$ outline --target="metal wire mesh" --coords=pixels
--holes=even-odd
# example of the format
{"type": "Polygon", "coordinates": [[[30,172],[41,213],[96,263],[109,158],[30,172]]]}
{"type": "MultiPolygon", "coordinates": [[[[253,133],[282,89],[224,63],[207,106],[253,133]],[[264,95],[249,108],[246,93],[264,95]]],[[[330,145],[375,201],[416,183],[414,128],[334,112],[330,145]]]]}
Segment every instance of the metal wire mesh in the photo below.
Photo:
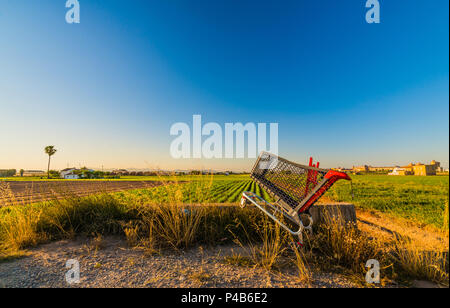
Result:
{"type": "Polygon", "coordinates": [[[251,175],[252,179],[265,189],[270,194],[277,199],[282,201],[292,209],[296,208],[323,179],[328,170],[321,169],[297,164],[276,156],[267,152],[263,152],[259,157],[252,171],[251,175]]]}

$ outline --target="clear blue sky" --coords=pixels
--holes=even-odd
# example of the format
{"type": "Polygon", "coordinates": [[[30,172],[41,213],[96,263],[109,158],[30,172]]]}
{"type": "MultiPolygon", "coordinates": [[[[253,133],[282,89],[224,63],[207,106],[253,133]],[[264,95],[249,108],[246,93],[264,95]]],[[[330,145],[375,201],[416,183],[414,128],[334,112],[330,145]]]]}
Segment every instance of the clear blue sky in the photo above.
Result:
{"type": "Polygon", "coordinates": [[[202,114],[204,122],[279,122],[279,155],[304,163],[311,154],[326,167],[359,165],[365,163],[375,165],[403,164],[435,159],[449,166],[449,2],[445,0],[421,1],[381,0],[381,24],[365,23],[365,0],[339,1],[174,0],[170,1],[79,0],[81,7],[81,23],[69,25],[65,21],[65,0],[0,0],[0,168],[46,169],[45,145],[53,144],[60,150],[54,157],[54,168],[84,165],[92,167],[178,168],[249,169],[253,161],[248,159],[222,160],[175,160],[170,158],[169,145],[173,139],[168,132],[174,122],[192,122],[192,114],[202,114]]]}

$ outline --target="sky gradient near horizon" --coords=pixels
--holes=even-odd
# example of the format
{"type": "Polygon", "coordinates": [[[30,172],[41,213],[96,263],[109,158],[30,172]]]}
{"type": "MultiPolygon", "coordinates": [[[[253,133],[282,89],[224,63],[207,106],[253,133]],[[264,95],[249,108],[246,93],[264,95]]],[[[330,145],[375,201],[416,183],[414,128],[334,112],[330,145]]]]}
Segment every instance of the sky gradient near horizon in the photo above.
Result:
{"type": "Polygon", "coordinates": [[[59,152],[53,157],[52,169],[69,167],[116,168],[250,170],[254,159],[172,159],[168,150],[174,137],[169,134],[170,126],[177,122],[191,123],[193,114],[201,114],[203,122],[216,122],[223,126],[227,122],[279,122],[279,155],[304,164],[311,155],[325,167],[362,165],[398,165],[436,160],[448,167],[449,153],[449,1],[381,1],[381,24],[367,24],[365,20],[365,0],[339,1],[173,0],[132,1],[116,0],[81,0],[81,24],[65,23],[65,0],[0,0],[0,168],[46,169],[47,158],[43,150],[46,145],[55,145],[59,152]]]}

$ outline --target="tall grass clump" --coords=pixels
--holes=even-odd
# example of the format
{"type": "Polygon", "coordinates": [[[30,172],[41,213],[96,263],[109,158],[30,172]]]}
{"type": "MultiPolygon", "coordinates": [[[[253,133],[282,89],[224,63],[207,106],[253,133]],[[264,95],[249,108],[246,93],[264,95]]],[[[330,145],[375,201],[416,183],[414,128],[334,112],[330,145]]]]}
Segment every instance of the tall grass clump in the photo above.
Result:
{"type": "MultiPolygon", "coordinates": [[[[263,268],[269,271],[274,270],[281,270],[285,268],[294,266],[297,270],[299,281],[305,282],[309,282],[311,278],[311,274],[305,254],[300,247],[296,244],[298,240],[291,235],[278,224],[274,222],[265,215],[262,215],[247,225],[240,225],[243,232],[238,235],[235,234],[235,242],[240,245],[253,265],[263,268]],[[247,231],[252,229],[254,233],[251,236],[247,231]]],[[[278,218],[283,221],[283,217],[278,218]]]]}
{"type": "Polygon", "coordinates": [[[449,227],[449,203],[447,199],[445,202],[445,205],[443,213],[443,222],[442,229],[447,233],[447,237],[448,237],[449,227]]]}
{"type": "MultiPolygon", "coordinates": [[[[267,217],[265,217],[257,224],[254,225],[258,236],[256,243],[253,243],[250,239],[247,245],[249,252],[254,263],[270,271],[274,267],[278,267],[282,266],[282,258],[288,247],[289,236],[280,226],[269,221],[267,217]]],[[[242,247],[246,247],[243,244],[242,247]]]]}
{"type": "Polygon", "coordinates": [[[428,251],[420,249],[414,242],[407,238],[402,237],[398,239],[394,244],[394,257],[396,262],[396,266],[408,276],[415,279],[423,279],[447,286],[449,286],[449,255],[448,251],[428,251]]]}
{"type": "Polygon", "coordinates": [[[9,254],[17,253],[22,249],[29,246],[33,246],[48,239],[45,235],[38,232],[38,225],[41,220],[42,209],[38,209],[10,208],[0,210],[0,258],[9,254]]]}
{"type": "Polygon", "coordinates": [[[296,244],[295,239],[293,239],[290,243],[290,247],[294,254],[294,257],[292,258],[292,262],[295,266],[298,272],[298,276],[299,280],[304,282],[308,282],[312,279],[312,275],[308,263],[308,257],[307,252],[300,247],[296,244]]]}
{"type": "Polygon", "coordinates": [[[147,210],[144,216],[144,225],[149,231],[149,241],[153,243],[164,243],[164,246],[169,246],[176,249],[183,248],[187,248],[193,245],[197,239],[201,221],[203,214],[203,209],[193,210],[180,205],[163,205],[161,206],[153,206],[147,210]]]}
{"type": "MultiPolygon", "coordinates": [[[[130,242],[135,242],[138,237],[140,244],[155,249],[162,249],[169,248],[177,250],[182,249],[186,249],[201,244],[212,245],[223,244],[232,242],[233,238],[232,233],[242,237],[243,232],[238,225],[250,223],[259,216],[258,212],[247,209],[242,209],[235,207],[230,207],[187,205],[173,205],[163,204],[161,205],[151,205],[139,208],[139,219],[127,223],[124,229],[126,235],[130,242]]],[[[246,231],[254,239],[256,232],[250,228],[246,231]]]]}
{"type": "Polygon", "coordinates": [[[43,205],[44,211],[44,216],[39,226],[42,231],[52,234],[57,238],[59,237],[72,236],[78,234],[88,235],[93,234],[118,234],[122,232],[122,226],[121,222],[138,218],[138,210],[134,207],[122,203],[110,194],[104,193],[85,197],[75,197],[62,200],[57,199],[43,205]]]}
{"type": "Polygon", "coordinates": [[[324,214],[328,217],[325,218],[326,223],[320,224],[317,228],[314,240],[309,242],[310,248],[317,251],[326,258],[329,264],[338,265],[349,269],[355,273],[366,273],[365,265],[368,259],[375,259],[382,263],[386,258],[384,253],[382,244],[375,239],[370,237],[365,233],[361,232],[354,223],[345,222],[343,218],[338,215],[332,216],[329,214],[324,214]]]}
{"type": "Polygon", "coordinates": [[[11,206],[0,208],[0,255],[4,257],[17,253],[21,250],[51,240],[73,237],[75,235],[112,234],[118,234],[122,233],[121,221],[125,221],[136,218],[138,211],[119,202],[110,195],[106,194],[84,197],[73,197],[66,199],[56,199],[46,202],[23,206],[11,206]]]}

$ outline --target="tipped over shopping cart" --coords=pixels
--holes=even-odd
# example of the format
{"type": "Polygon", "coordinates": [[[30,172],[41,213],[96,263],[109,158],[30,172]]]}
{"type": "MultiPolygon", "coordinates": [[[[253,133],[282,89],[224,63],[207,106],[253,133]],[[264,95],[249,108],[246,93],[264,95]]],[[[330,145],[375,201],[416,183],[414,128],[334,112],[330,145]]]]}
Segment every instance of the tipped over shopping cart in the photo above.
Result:
{"type": "Polygon", "coordinates": [[[241,201],[241,207],[251,203],[257,207],[282,227],[293,235],[298,237],[299,245],[303,245],[303,232],[306,230],[312,231],[313,220],[309,210],[328,189],[337,181],[342,179],[351,180],[349,176],[345,173],[333,170],[319,169],[319,163],[314,164],[311,158],[308,166],[295,163],[267,152],[262,152],[259,156],[251,172],[251,178],[264,189],[273,197],[274,202],[269,202],[252,192],[244,192],[241,201]],[[288,221],[280,220],[279,214],[283,215],[288,221]]]}

